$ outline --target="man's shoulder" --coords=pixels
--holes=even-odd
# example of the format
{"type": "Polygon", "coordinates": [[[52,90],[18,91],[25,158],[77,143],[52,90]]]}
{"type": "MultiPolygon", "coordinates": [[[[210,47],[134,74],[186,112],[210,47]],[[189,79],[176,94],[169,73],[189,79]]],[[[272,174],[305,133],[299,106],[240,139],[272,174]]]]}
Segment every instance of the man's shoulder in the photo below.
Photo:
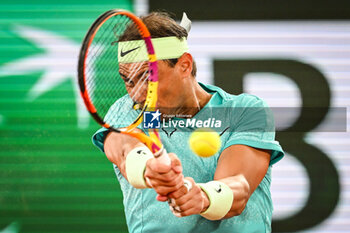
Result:
{"type": "Polygon", "coordinates": [[[237,95],[233,95],[232,101],[235,101],[238,106],[236,107],[267,107],[267,105],[265,101],[261,98],[257,96],[251,94],[245,93],[244,93],[237,95]]]}
{"type": "Polygon", "coordinates": [[[223,104],[227,106],[238,107],[267,107],[267,105],[265,101],[261,98],[257,96],[250,94],[246,93],[236,94],[232,94],[227,92],[221,88],[217,86],[206,84],[201,84],[204,89],[209,92],[216,93],[221,97],[222,101],[223,104]]]}

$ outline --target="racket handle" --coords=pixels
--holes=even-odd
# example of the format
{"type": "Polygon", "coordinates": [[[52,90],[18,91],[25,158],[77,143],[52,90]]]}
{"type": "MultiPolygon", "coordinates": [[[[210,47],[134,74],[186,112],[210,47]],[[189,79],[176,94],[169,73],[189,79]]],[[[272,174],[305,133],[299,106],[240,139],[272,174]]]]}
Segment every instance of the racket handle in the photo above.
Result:
{"type": "Polygon", "coordinates": [[[171,165],[171,161],[169,156],[168,155],[167,151],[166,151],[164,147],[160,152],[159,156],[156,156],[156,159],[163,164],[170,166],[171,165]]]}

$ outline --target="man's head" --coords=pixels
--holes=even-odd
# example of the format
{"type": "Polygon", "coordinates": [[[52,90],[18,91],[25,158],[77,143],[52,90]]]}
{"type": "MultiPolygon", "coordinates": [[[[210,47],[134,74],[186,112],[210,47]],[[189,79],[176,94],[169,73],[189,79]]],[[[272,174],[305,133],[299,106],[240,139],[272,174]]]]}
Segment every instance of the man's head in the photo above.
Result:
{"type": "MultiPolygon", "coordinates": [[[[193,81],[195,83],[196,66],[192,56],[188,53],[187,40],[188,33],[184,28],[177,23],[165,13],[155,12],[141,18],[150,32],[158,61],[158,77],[159,81],[158,88],[158,99],[157,103],[158,107],[178,109],[183,107],[194,95],[193,81]]],[[[130,26],[118,40],[118,47],[119,71],[121,76],[124,80],[128,92],[135,103],[144,103],[147,92],[147,70],[148,59],[145,46],[140,34],[135,26],[130,26]]]]}
{"type": "MultiPolygon", "coordinates": [[[[166,13],[162,12],[153,12],[149,14],[141,17],[142,20],[147,27],[151,35],[152,39],[161,38],[157,40],[153,43],[156,48],[156,52],[158,59],[161,59],[167,63],[170,67],[174,67],[178,63],[178,58],[182,56],[187,50],[187,40],[188,32],[174,20],[166,13]],[[162,59],[162,57],[167,57],[167,59],[162,59]],[[160,53],[157,49],[160,48],[160,53]]],[[[127,29],[124,34],[119,37],[118,42],[126,41],[140,40],[141,37],[137,29],[134,26],[127,29]]],[[[194,61],[193,61],[191,74],[194,78],[196,75],[196,65],[194,61]]]]}

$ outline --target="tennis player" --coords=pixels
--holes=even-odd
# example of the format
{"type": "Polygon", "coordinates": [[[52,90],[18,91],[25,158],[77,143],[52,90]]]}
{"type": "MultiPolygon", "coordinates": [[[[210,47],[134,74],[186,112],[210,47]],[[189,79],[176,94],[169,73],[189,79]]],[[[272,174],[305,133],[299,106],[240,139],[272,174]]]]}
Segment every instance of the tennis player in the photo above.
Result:
{"type": "MultiPolygon", "coordinates": [[[[272,204],[270,191],[271,175],[271,166],[283,157],[283,151],[278,142],[274,140],[275,135],[273,121],[266,103],[258,97],[246,94],[231,95],[218,87],[197,82],[196,78],[196,64],[188,50],[187,41],[188,31],[178,24],[166,14],[157,12],[141,18],[150,31],[158,59],[159,79],[158,103],[162,114],[170,114],[208,118],[212,117],[212,111],[205,111],[212,108],[224,108],[230,110],[230,119],[221,119],[226,130],[221,134],[222,147],[217,154],[208,158],[199,157],[192,152],[188,145],[188,139],[194,128],[190,127],[175,130],[170,133],[165,130],[160,130],[162,142],[171,159],[171,164],[165,164],[154,158],[149,149],[135,138],[101,129],[93,135],[93,143],[104,152],[113,165],[123,193],[123,201],[128,228],[130,232],[241,232],[271,232],[272,204]],[[184,179],[188,180],[192,185],[184,185],[184,179]]],[[[126,83],[130,82],[131,69],[130,65],[121,65],[119,71],[126,83]]],[[[123,54],[118,54],[120,60],[129,53],[137,53],[138,49],[129,48],[128,50],[122,48],[123,54]]],[[[136,39],[131,32],[123,37],[124,45],[127,41],[136,39]]],[[[139,96],[136,102],[142,105],[145,96],[139,96]]],[[[138,72],[142,74],[146,71],[141,68],[138,72]]],[[[136,87],[129,86],[129,93],[136,87]]],[[[176,118],[172,121],[181,120],[181,118],[176,118]]],[[[144,130],[141,124],[138,129],[144,130]]],[[[132,74],[136,77],[140,74],[132,74]]]]}

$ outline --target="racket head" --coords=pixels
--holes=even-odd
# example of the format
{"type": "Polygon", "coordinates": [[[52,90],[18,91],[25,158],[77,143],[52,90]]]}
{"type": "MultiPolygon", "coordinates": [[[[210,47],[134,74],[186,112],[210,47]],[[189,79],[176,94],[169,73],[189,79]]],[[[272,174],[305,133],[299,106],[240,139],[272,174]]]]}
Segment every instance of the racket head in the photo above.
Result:
{"type": "Polygon", "coordinates": [[[159,151],[162,147],[157,130],[151,130],[149,133],[150,137],[134,129],[142,122],[144,111],[150,111],[155,109],[157,101],[158,76],[157,61],[149,32],[142,20],[128,11],[115,9],[106,12],[99,17],[92,25],[85,36],[80,52],[78,66],[78,81],[81,94],[87,109],[97,123],[106,128],[121,133],[125,133],[135,137],[143,142],[154,152],[159,151]],[[135,111],[135,103],[141,106],[141,109],[135,111]]]}

